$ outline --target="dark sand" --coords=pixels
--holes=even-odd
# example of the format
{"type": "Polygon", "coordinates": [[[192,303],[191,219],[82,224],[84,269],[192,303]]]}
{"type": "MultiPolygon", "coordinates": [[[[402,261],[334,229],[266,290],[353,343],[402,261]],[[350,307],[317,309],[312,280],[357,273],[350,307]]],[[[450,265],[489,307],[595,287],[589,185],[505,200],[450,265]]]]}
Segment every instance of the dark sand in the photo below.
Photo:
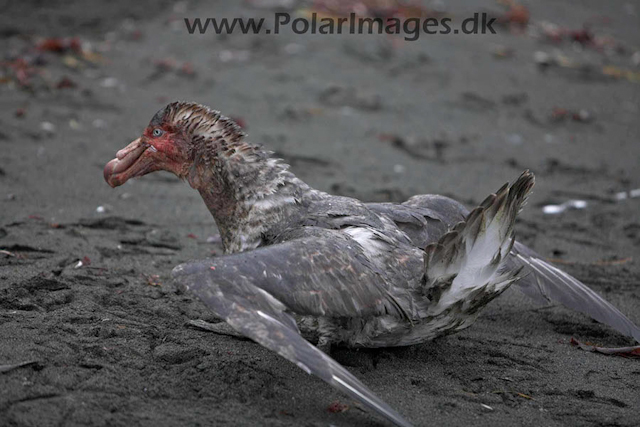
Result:
{"type": "MultiPolygon", "coordinates": [[[[177,291],[170,278],[171,267],[189,259],[220,254],[220,245],[206,240],[217,233],[212,219],[195,191],[166,173],[153,174],[114,190],[104,183],[101,169],[116,151],[137,137],[160,106],[177,99],[201,102],[243,120],[251,139],[277,151],[300,177],[316,188],[369,200],[400,201],[416,193],[442,193],[472,205],[528,167],[537,174],[537,187],[516,228],[519,238],[603,295],[636,322],[640,323],[640,199],[610,203],[613,193],[640,187],[640,83],[601,75],[605,63],[639,72],[630,57],[638,48],[640,7],[624,1],[543,1],[530,5],[534,25],[546,20],[575,30],[591,19],[597,35],[609,34],[628,49],[608,56],[591,48],[580,50],[567,43],[548,45],[529,34],[514,34],[503,28],[494,36],[423,36],[416,43],[378,36],[242,36],[186,35],[182,17],[274,15],[232,2],[188,2],[186,12],[167,3],[114,1],[110,6],[80,2],[43,2],[41,8],[15,1],[2,6],[0,46],[4,61],[24,52],[34,36],[81,36],[106,62],[79,69],[61,54],[48,53],[30,91],[3,80],[0,86],[0,247],[0,313],[0,364],[35,362],[0,374],[0,426],[108,425],[112,426],[239,425],[383,425],[381,421],[320,381],[251,341],[211,334],[186,325],[192,319],[214,320],[201,303],[177,291]],[[535,51],[555,52],[591,66],[579,70],[554,66],[542,73],[533,60],[535,51]],[[543,215],[541,206],[577,198],[588,201],[588,208],[557,215],[543,215]],[[554,107],[590,111],[590,123],[549,120],[554,107]],[[154,62],[167,58],[190,63],[196,73],[160,72],[154,62]],[[67,75],[78,87],[49,89],[67,75]],[[327,409],[336,401],[350,408],[335,414],[327,409]],[[495,50],[513,49],[510,58],[496,58],[495,50]]],[[[335,357],[380,396],[417,425],[532,425],[637,426],[640,418],[640,366],[636,360],[592,354],[569,345],[570,337],[606,346],[633,345],[633,341],[581,315],[558,307],[538,308],[513,288],[487,308],[473,327],[459,334],[410,348],[336,352],[335,357]]],[[[481,10],[502,11],[494,2],[453,2],[448,7],[455,20],[481,10]]]]}

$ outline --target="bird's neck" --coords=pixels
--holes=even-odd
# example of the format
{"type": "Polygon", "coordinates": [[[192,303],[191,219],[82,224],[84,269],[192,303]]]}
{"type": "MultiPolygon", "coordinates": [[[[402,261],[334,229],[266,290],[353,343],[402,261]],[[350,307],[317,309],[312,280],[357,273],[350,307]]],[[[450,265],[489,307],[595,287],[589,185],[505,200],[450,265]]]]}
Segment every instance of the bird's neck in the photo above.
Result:
{"type": "Polygon", "coordinates": [[[298,202],[311,188],[287,170],[289,166],[274,158],[259,147],[245,142],[228,145],[222,150],[211,147],[201,154],[192,167],[188,180],[192,187],[198,190],[217,224],[226,254],[253,249],[261,244],[263,234],[285,221],[298,210],[298,202]]]}

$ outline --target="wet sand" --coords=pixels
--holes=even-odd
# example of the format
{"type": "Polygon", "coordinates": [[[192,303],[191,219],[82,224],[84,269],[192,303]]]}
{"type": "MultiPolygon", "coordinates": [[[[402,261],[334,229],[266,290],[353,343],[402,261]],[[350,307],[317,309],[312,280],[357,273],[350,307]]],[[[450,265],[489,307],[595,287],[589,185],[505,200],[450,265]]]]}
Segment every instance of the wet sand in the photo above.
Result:
{"type": "MultiPolygon", "coordinates": [[[[149,3],[84,6],[84,2],[52,2],[40,9],[15,2],[1,18],[0,50],[4,60],[41,55],[27,89],[16,82],[15,67],[3,66],[0,104],[0,365],[32,362],[0,374],[0,426],[89,425],[310,425],[364,426],[385,424],[327,385],[251,341],[215,335],[188,325],[189,319],[216,321],[200,302],[176,290],[169,273],[179,262],[221,254],[214,222],[196,192],[169,174],[155,173],[111,190],[102,178],[102,167],[116,152],[138,136],[156,111],[172,100],[200,101],[242,122],[251,141],[261,143],[284,157],[298,176],[318,189],[372,201],[402,201],[416,193],[441,193],[472,206],[528,167],[538,176],[536,188],[516,227],[517,237],[601,294],[638,324],[640,320],[640,198],[615,201],[615,194],[640,187],[639,109],[640,84],[628,76],[601,72],[604,65],[639,72],[631,57],[638,49],[640,8],[627,2],[541,2],[530,5],[532,26],[548,20],[564,28],[579,29],[589,20],[596,35],[609,35],[627,50],[609,54],[568,41],[547,43],[529,33],[501,27],[497,35],[422,36],[416,43],[384,36],[239,35],[187,35],[182,17],[273,16],[274,11],[230,2],[149,3]],[[39,37],[76,37],[87,43],[79,50],[33,53],[39,37]],[[546,216],[541,208],[574,199],[587,201],[587,208],[546,216]],[[543,54],[583,64],[579,67],[540,66],[543,54]],[[347,407],[343,412],[330,411],[336,402],[347,407]]],[[[488,306],[474,326],[461,333],[418,346],[370,351],[337,349],[334,356],[382,398],[417,425],[527,425],[634,426],[640,417],[640,366],[636,360],[587,353],[570,345],[571,338],[606,346],[633,345],[633,341],[583,316],[558,307],[537,307],[513,288],[488,306]]],[[[481,11],[504,12],[495,2],[452,3],[447,7],[454,20],[481,11]]]]}

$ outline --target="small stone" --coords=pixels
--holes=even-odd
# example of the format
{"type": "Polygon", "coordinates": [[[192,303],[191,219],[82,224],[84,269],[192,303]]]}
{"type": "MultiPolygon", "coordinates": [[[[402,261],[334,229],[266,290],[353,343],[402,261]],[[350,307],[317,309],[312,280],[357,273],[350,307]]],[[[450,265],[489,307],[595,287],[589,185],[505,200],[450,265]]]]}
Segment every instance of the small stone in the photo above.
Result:
{"type": "Polygon", "coordinates": [[[108,77],[104,79],[103,79],[101,83],[99,84],[103,87],[108,88],[114,88],[118,86],[119,84],[119,80],[114,77],[108,77]]]}
{"type": "Polygon", "coordinates": [[[54,134],[56,130],[56,126],[53,123],[45,121],[40,124],[41,129],[50,134],[54,134]]]}
{"type": "Polygon", "coordinates": [[[99,119],[95,119],[92,123],[92,127],[93,126],[97,128],[103,128],[107,127],[107,124],[105,120],[101,119],[97,118],[99,119]]]}

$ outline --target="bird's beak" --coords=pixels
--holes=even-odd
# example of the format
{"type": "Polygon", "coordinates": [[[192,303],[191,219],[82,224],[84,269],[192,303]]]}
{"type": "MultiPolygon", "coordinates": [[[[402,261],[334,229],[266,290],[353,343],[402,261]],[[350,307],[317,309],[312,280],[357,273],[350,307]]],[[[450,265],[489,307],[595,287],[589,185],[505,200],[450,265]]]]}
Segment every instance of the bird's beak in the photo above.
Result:
{"type": "Polygon", "coordinates": [[[150,145],[138,138],[132,142],[126,147],[116,153],[116,158],[108,162],[104,169],[104,180],[112,187],[116,187],[122,185],[130,178],[144,175],[158,169],[154,164],[154,159],[146,153],[150,145]]]}

